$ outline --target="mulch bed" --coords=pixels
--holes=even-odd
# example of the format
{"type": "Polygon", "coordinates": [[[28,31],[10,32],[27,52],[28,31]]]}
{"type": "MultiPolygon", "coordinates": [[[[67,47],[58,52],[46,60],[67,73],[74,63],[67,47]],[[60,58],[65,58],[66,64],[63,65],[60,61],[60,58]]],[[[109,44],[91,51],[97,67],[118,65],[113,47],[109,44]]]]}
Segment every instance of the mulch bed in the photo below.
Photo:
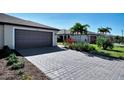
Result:
{"type": "Polygon", "coordinates": [[[10,70],[9,69],[6,65],[7,61],[4,59],[0,59],[0,80],[8,80],[17,79],[18,81],[19,77],[16,73],[16,71],[12,70],[14,71],[10,70]]]}
{"type": "MultiPolygon", "coordinates": [[[[25,64],[24,68],[21,69],[21,71],[22,71],[27,75],[31,76],[32,80],[47,80],[51,79],[48,77],[40,70],[34,65],[28,61],[28,60],[21,56],[17,56],[19,60],[24,62],[25,64]]],[[[18,71],[16,70],[12,70],[11,71],[10,66],[6,66],[7,62],[6,58],[1,58],[0,61],[0,80],[21,80],[22,79],[20,75],[18,75],[18,71]]]]}
{"type": "Polygon", "coordinates": [[[32,79],[37,80],[49,80],[51,78],[48,77],[40,70],[34,65],[26,59],[23,57],[19,57],[19,60],[23,60],[21,61],[25,62],[25,66],[23,70],[24,72],[32,77],[32,79]]]}

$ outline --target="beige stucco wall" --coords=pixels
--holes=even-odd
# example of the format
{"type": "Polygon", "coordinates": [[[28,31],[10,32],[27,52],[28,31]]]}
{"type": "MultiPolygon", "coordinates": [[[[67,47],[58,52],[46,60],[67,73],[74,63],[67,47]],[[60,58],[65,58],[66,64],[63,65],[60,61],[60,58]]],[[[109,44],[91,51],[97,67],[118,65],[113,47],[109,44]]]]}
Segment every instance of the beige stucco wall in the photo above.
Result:
{"type": "Polygon", "coordinates": [[[8,45],[10,48],[14,49],[15,45],[15,37],[14,39],[15,36],[14,29],[24,29],[38,31],[42,31],[49,32],[53,32],[53,46],[56,46],[57,44],[57,40],[56,31],[52,30],[54,31],[50,30],[48,30],[33,28],[23,27],[19,26],[7,25],[5,25],[4,28],[4,39],[5,37],[4,41],[4,45],[8,45]]]}
{"type": "Polygon", "coordinates": [[[4,36],[3,29],[4,31],[3,25],[0,25],[0,49],[2,49],[4,42],[4,37],[3,34],[4,36]]]}

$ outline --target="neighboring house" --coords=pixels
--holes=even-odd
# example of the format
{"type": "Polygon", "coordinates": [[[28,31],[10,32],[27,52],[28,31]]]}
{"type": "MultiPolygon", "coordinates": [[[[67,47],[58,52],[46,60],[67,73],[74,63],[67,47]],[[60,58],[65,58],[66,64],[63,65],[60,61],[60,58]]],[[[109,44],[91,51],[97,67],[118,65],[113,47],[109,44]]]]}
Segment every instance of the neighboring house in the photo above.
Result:
{"type": "Polygon", "coordinates": [[[99,34],[94,32],[88,31],[87,35],[82,35],[69,33],[71,32],[68,30],[63,30],[65,29],[61,30],[57,33],[57,40],[59,41],[63,41],[69,38],[72,38],[76,40],[77,41],[82,41],[91,43],[95,43],[96,42],[96,38],[99,34]]]}
{"type": "Polygon", "coordinates": [[[57,34],[57,41],[60,42],[61,42],[69,38],[70,38],[70,31],[69,30],[61,29],[57,34]]]}
{"type": "Polygon", "coordinates": [[[12,49],[17,49],[30,48],[45,47],[52,46],[56,46],[57,44],[57,38],[56,33],[60,30],[58,29],[44,25],[43,25],[39,23],[34,22],[26,20],[25,20],[18,18],[5,14],[0,13],[0,50],[3,46],[7,46],[11,48],[12,49]]]}

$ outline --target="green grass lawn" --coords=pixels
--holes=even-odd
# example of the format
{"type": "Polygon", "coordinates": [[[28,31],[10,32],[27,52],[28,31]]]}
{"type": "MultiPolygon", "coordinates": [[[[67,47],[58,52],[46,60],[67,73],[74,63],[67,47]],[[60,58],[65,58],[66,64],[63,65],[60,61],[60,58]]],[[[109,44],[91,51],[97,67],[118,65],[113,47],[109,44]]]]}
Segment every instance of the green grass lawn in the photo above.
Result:
{"type": "Polygon", "coordinates": [[[96,46],[98,45],[92,44],[96,49],[98,51],[96,51],[99,55],[99,53],[106,56],[118,58],[124,58],[124,47],[114,46],[115,47],[111,50],[104,50],[98,47],[96,46]]]}
{"type": "MultiPolygon", "coordinates": [[[[124,59],[124,46],[122,46],[114,45],[114,48],[110,50],[111,49],[107,50],[109,49],[105,50],[104,50],[100,48],[95,44],[90,44],[95,47],[96,51],[93,51],[93,53],[100,55],[111,57],[117,58],[121,58],[124,59]]],[[[57,42],[58,45],[63,45],[63,42],[57,42]]]]}

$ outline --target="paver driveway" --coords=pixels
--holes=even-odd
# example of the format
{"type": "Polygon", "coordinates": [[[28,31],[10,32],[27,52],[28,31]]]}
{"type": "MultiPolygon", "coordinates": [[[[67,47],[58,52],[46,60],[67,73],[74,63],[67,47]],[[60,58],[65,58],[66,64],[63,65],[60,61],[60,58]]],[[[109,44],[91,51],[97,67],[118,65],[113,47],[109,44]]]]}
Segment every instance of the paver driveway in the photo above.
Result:
{"type": "Polygon", "coordinates": [[[40,69],[48,76],[52,79],[62,79],[66,80],[67,79],[71,80],[72,79],[77,80],[81,80],[81,79],[85,80],[88,79],[92,80],[97,79],[97,80],[104,79],[102,80],[109,79],[124,79],[124,60],[118,60],[103,58],[91,55],[92,54],[82,53],[77,51],[71,50],[67,50],[56,47],[50,47],[48,48],[42,48],[30,49],[18,50],[22,55],[26,57],[26,58],[40,69]]]}

